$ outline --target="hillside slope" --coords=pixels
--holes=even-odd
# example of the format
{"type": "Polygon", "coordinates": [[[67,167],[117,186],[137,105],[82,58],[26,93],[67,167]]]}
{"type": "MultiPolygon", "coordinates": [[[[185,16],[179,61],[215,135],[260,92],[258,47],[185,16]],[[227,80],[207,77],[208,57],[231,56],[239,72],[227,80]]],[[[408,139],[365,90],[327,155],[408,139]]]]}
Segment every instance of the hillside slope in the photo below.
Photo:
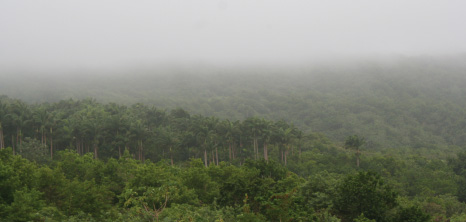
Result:
{"type": "Polygon", "coordinates": [[[227,68],[203,66],[165,67],[141,69],[114,72],[109,75],[90,75],[86,71],[45,75],[13,74],[5,76],[0,84],[0,93],[32,103],[72,98],[79,99],[91,97],[103,102],[115,102],[129,104],[140,102],[167,109],[181,107],[193,113],[232,119],[243,119],[253,116],[289,121],[305,131],[322,132],[336,141],[343,141],[348,135],[359,134],[367,138],[369,148],[408,146],[417,147],[432,147],[453,145],[466,146],[466,56],[446,58],[412,58],[394,59],[390,61],[364,61],[342,64],[328,64],[305,67],[269,67],[227,68]]]}

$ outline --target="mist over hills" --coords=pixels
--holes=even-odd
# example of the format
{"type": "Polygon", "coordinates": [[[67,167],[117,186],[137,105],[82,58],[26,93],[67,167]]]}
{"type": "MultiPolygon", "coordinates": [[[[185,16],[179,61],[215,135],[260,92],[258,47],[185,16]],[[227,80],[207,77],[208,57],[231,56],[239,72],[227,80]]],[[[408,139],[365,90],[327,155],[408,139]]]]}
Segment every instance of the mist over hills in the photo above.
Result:
{"type": "Polygon", "coordinates": [[[401,58],[389,60],[366,60],[294,66],[272,66],[227,67],[202,65],[180,66],[171,65],[109,71],[76,70],[39,72],[11,70],[4,72],[0,86],[0,94],[23,100],[29,103],[54,102],[65,99],[81,99],[90,97],[102,102],[112,102],[126,104],[142,103],[150,104],[163,109],[183,108],[192,113],[231,119],[243,119],[253,116],[289,121],[305,131],[321,132],[333,139],[342,142],[347,135],[360,134],[368,139],[368,148],[382,148],[406,146],[427,148],[466,145],[466,55],[452,57],[423,57],[401,58]]]}

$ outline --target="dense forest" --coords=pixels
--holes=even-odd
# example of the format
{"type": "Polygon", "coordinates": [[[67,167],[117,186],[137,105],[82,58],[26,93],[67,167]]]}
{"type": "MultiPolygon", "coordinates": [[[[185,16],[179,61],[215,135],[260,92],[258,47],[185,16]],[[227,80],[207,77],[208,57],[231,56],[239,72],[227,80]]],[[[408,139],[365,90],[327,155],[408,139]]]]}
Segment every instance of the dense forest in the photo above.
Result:
{"type": "Polygon", "coordinates": [[[84,0],[76,1],[32,1],[0,0],[0,222],[355,222],[466,222],[466,28],[466,1],[413,0],[409,1],[261,1],[235,0],[171,1],[84,0]]]}
{"type": "Polygon", "coordinates": [[[402,148],[378,151],[366,149],[365,139],[357,135],[349,135],[342,145],[335,144],[323,134],[307,133],[284,121],[274,121],[252,117],[239,122],[192,114],[180,108],[167,111],[137,103],[131,106],[98,103],[94,100],[65,100],[55,103],[28,104],[5,96],[0,99],[1,137],[0,166],[0,217],[7,221],[200,221],[430,221],[464,221],[466,217],[466,174],[466,154],[459,148],[444,154],[443,150],[402,148]]]}
{"type": "Polygon", "coordinates": [[[127,70],[95,75],[85,70],[65,75],[25,71],[8,71],[0,85],[0,134],[0,221],[323,221],[466,221],[466,64],[465,57],[441,58],[426,57],[303,67],[222,67],[191,66],[136,69],[129,76],[127,70]]]}
{"type": "Polygon", "coordinates": [[[466,146],[466,103],[464,99],[466,95],[466,55],[453,57],[415,57],[350,61],[322,63],[306,66],[272,66],[231,67],[202,65],[178,66],[170,65],[96,72],[87,70],[61,71],[32,71],[4,70],[5,75],[0,83],[0,93],[33,104],[39,102],[57,102],[61,100],[95,98],[98,102],[123,104],[129,106],[138,103],[154,105],[160,109],[175,109],[180,107],[191,113],[234,121],[254,117],[277,121],[283,120],[298,127],[305,132],[320,132],[341,145],[348,135],[357,134],[366,137],[368,149],[377,149],[407,146],[417,148],[445,148],[449,146],[466,146]]]}

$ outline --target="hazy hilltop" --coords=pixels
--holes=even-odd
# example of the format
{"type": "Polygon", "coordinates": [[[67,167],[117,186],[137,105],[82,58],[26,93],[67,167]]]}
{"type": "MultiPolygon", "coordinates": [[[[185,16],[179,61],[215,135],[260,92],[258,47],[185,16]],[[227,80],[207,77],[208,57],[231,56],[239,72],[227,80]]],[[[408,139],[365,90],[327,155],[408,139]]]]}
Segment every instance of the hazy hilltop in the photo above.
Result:
{"type": "Polygon", "coordinates": [[[61,72],[57,71],[43,72],[9,70],[0,83],[0,93],[13,98],[19,98],[29,103],[54,102],[65,99],[80,99],[90,97],[102,102],[113,102],[127,104],[142,103],[155,105],[159,108],[170,109],[180,107],[194,113],[232,119],[243,119],[253,116],[289,121],[306,131],[322,132],[331,138],[340,141],[350,134],[361,134],[369,140],[368,146],[374,148],[401,146],[430,147],[451,145],[464,146],[466,142],[466,100],[466,56],[452,56],[450,57],[409,57],[380,60],[355,60],[348,62],[324,62],[317,65],[281,66],[218,66],[198,65],[142,67],[109,71],[76,70],[61,72]]]}
{"type": "Polygon", "coordinates": [[[0,6],[0,76],[0,93],[32,103],[92,97],[99,101],[131,104],[139,102],[167,109],[182,107],[193,113],[238,119],[254,116],[288,120],[305,130],[321,132],[339,141],[352,134],[362,134],[370,140],[369,147],[464,145],[464,102],[466,31],[463,27],[465,2],[424,0],[375,2],[363,0],[336,3],[330,2],[296,1],[291,3],[279,1],[253,1],[151,2],[136,4],[125,1],[114,0],[106,2],[85,1],[37,2],[1,1],[0,6]]]}

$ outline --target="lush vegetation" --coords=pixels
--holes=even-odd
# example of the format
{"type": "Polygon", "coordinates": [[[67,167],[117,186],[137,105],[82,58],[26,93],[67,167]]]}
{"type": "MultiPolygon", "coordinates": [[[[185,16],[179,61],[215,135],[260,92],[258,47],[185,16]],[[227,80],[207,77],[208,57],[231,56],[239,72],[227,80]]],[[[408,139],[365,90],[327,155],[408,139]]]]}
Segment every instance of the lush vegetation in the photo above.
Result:
{"type": "MultiPolygon", "coordinates": [[[[402,162],[400,167],[393,162],[393,158],[381,156],[366,159],[367,165],[379,165],[384,161],[388,168],[379,167],[380,171],[386,175],[384,179],[376,172],[359,172],[346,161],[345,173],[339,173],[341,166],[325,165],[329,169],[312,173],[306,177],[301,177],[274,161],[256,160],[248,160],[241,167],[222,162],[205,167],[201,159],[193,159],[183,164],[171,166],[168,161],[155,163],[148,161],[142,162],[134,159],[127,150],[119,160],[113,158],[103,161],[95,159],[91,153],[80,155],[70,150],[58,152],[55,159],[46,165],[41,165],[27,160],[18,155],[13,155],[11,148],[1,149],[0,216],[9,221],[80,221],[84,220],[109,221],[338,221],[366,221],[370,219],[378,221],[427,221],[431,218],[437,221],[464,221],[466,207],[464,203],[458,201],[455,195],[462,176],[454,176],[447,164],[424,160],[423,164],[437,167],[442,165],[443,169],[421,169],[421,175],[411,172],[411,167],[420,168],[420,163],[413,163],[408,160],[402,162]],[[394,167],[397,179],[386,171],[394,167]],[[431,184],[423,184],[423,180],[428,180],[431,184]]],[[[304,165],[323,165],[309,158],[304,165]]],[[[337,159],[353,159],[341,153],[337,159]]],[[[327,159],[332,159],[333,154],[324,153],[327,159]]]]}
{"type": "Polygon", "coordinates": [[[253,117],[236,121],[193,115],[182,109],[167,111],[140,104],[128,106],[113,103],[102,104],[92,100],[64,100],[59,102],[29,105],[19,100],[2,97],[0,101],[0,218],[8,221],[226,221],[464,221],[466,217],[466,181],[466,154],[453,146],[448,154],[440,149],[409,148],[368,150],[366,140],[358,135],[347,135],[344,145],[337,145],[321,134],[305,132],[284,121],[274,121],[253,117]]]}
{"type": "Polygon", "coordinates": [[[283,120],[298,127],[305,132],[320,132],[339,144],[343,144],[347,136],[357,134],[366,138],[366,149],[377,149],[401,147],[445,149],[449,146],[465,147],[466,101],[466,56],[448,57],[400,58],[391,60],[355,61],[344,64],[333,61],[327,64],[292,67],[281,66],[259,67],[216,67],[199,65],[170,67],[123,69],[106,74],[86,70],[45,72],[35,70],[30,72],[4,71],[4,76],[0,82],[0,94],[5,94],[12,98],[18,98],[30,104],[41,102],[57,102],[61,100],[95,98],[99,102],[123,104],[130,106],[138,102],[148,105],[154,105],[160,109],[172,110],[180,107],[192,114],[199,114],[233,121],[246,119],[250,117],[258,117],[276,121],[283,120]]]}
{"type": "Polygon", "coordinates": [[[136,70],[129,76],[123,71],[105,75],[77,75],[64,77],[52,74],[31,75],[9,71],[0,84],[0,124],[0,221],[344,221],[466,221],[466,92],[466,57],[437,58],[407,58],[382,62],[361,62],[357,65],[260,68],[256,67],[240,68],[185,67],[136,70]]]}
{"type": "MultiPolygon", "coordinates": [[[[103,105],[92,100],[75,101],[69,100],[52,104],[28,105],[18,100],[13,100],[6,98],[0,99],[0,116],[1,126],[0,130],[1,148],[11,146],[14,154],[18,153],[42,161],[47,152],[53,160],[55,149],[72,149],[81,154],[92,152],[95,158],[100,158],[104,159],[121,157],[124,150],[128,150],[135,158],[141,161],[148,159],[155,161],[169,158],[172,165],[178,161],[185,161],[191,158],[203,158],[206,167],[210,162],[218,165],[221,160],[241,164],[248,158],[256,160],[262,158],[268,161],[270,157],[286,165],[288,158],[301,154],[303,143],[307,142],[304,134],[294,126],[282,121],[275,122],[257,118],[249,118],[243,121],[220,120],[214,117],[192,116],[182,109],[175,109],[169,112],[146,106],[142,104],[136,104],[130,107],[118,105],[114,103],[103,105]]],[[[319,137],[319,135],[310,134],[310,136],[319,137]]]]}

